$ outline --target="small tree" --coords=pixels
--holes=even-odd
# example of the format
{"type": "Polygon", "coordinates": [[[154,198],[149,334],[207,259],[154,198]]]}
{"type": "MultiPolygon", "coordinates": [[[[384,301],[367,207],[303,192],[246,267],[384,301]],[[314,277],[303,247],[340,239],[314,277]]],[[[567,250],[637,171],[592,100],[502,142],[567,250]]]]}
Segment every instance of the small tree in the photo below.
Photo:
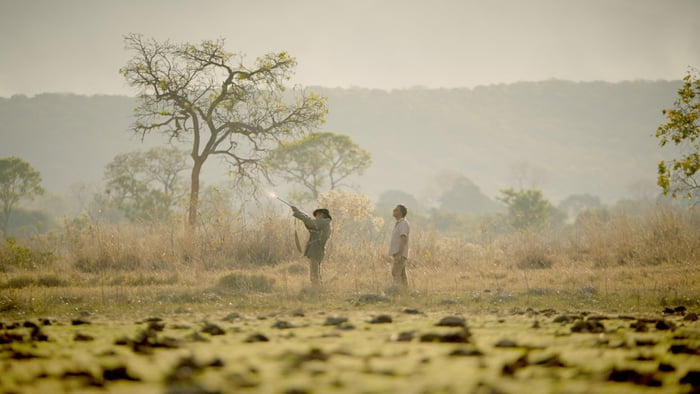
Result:
{"type": "Polygon", "coordinates": [[[325,187],[329,191],[344,185],[343,181],[353,174],[361,175],[371,164],[371,157],[370,153],[362,149],[347,136],[328,132],[320,132],[311,134],[299,140],[280,144],[277,148],[269,152],[265,163],[273,173],[277,174],[287,181],[300,184],[308,190],[308,194],[302,194],[299,198],[309,200],[316,199],[325,187]]]}
{"type": "Polygon", "coordinates": [[[510,224],[517,230],[535,229],[542,228],[548,223],[552,209],[551,205],[543,196],[541,191],[536,189],[520,190],[508,189],[500,191],[504,196],[496,198],[505,203],[508,208],[508,219],[510,224]]]}
{"type": "Polygon", "coordinates": [[[658,175],[657,182],[665,195],[671,194],[675,198],[681,193],[690,199],[700,187],[696,174],[700,168],[700,122],[700,80],[697,70],[690,70],[683,80],[683,85],[678,91],[678,98],[674,104],[674,108],[661,111],[667,117],[667,122],[658,128],[655,135],[659,139],[659,143],[662,147],[671,142],[682,149],[680,157],[667,163],[662,160],[658,165],[658,175]]]}
{"type": "Polygon", "coordinates": [[[174,147],[155,147],[145,152],[137,151],[118,155],[106,166],[105,177],[107,181],[106,192],[110,197],[111,204],[116,208],[124,212],[127,218],[132,220],[143,219],[163,219],[168,216],[181,193],[182,185],[181,172],[188,168],[186,161],[186,153],[174,147]]]}
{"type": "Polygon", "coordinates": [[[138,89],[140,105],[136,108],[137,120],[133,129],[142,135],[154,131],[164,132],[171,140],[185,141],[190,144],[192,162],[188,216],[189,230],[196,224],[201,170],[206,161],[212,156],[224,157],[231,168],[231,173],[239,179],[256,180],[256,172],[263,171],[263,153],[285,139],[298,136],[322,123],[326,112],[325,100],[313,93],[287,94],[283,83],[289,80],[296,62],[285,52],[270,54],[258,59],[253,66],[244,66],[242,56],[224,51],[224,40],[204,41],[198,45],[188,44],[175,44],[144,39],[141,35],[131,34],[125,38],[127,49],[134,52],[134,56],[120,71],[130,85],[138,89]]]}
{"type": "Polygon", "coordinates": [[[40,173],[33,168],[30,164],[16,157],[0,158],[0,201],[2,204],[2,227],[3,233],[7,233],[9,221],[13,210],[21,199],[28,199],[32,200],[36,196],[44,194],[44,190],[40,185],[42,179],[40,173]]]}

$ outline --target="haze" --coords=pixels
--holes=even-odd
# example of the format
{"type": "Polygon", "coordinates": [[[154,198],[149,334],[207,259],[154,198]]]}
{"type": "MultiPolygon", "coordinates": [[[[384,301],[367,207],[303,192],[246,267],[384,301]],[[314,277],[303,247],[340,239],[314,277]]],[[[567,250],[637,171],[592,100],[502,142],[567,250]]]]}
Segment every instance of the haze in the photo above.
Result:
{"type": "Polygon", "coordinates": [[[68,92],[82,94],[133,94],[117,72],[130,56],[124,49],[123,36],[134,31],[161,40],[198,42],[203,39],[226,38],[228,50],[243,52],[251,58],[273,51],[287,51],[299,60],[295,83],[329,87],[359,87],[398,89],[416,86],[432,87],[471,87],[488,84],[559,79],[578,81],[602,80],[611,82],[641,79],[680,79],[689,67],[700,65],[700,1],[603,0],[569,1],[552,0],[520,1],[333,1],[311,0],[289,1],[159,1],[1,0],[0,6],[0,96],[7,97],[17,94],[32,95],[47,92],[68,92]]]}

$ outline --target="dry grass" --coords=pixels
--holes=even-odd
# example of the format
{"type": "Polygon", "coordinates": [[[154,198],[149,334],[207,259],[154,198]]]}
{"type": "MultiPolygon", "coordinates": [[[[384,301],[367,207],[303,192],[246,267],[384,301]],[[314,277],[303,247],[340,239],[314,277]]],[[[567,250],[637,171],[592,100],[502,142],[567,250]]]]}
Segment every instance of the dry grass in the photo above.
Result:
{"type": "MultiPolygon", "coordinates": [[[[390,260],[385,256],[388,231],[374,218],[333,217],[335,229],[322,270],[324,285],[320,295],[308,288],[307,264],[294,247],[294,230],[305,239],[305,229],[291,218],[268,213],[247,221],[231,216],[205,220],[194,238],[186,238],[181,223],[107,226],[67,222],[61,234],[27,241],[21,246],[50,252],[58,258],[47,267],[4,267],[0,287],[0,313],[47,313],[58,310],[73,311],[80,309],[118,310],[144,308],[231,307],[297,307],[309,302],[343,305],[363,294],[385,294],[390,284],[390,260]]],[[[411,292],[391,299],[400,303],[424,304],[457,303],[477,309],[540,307],[625,311],[657,309],[667,305],[700,306],[700,275],[696,266],[700,251],[700,219],[697,214],[678,208],[658,208],[639,216],[611,213],[582,216],[576,224],[549,232],[490,235],[488,243],[474,244],[414,226],[411,243],[412,254],[408,268],[411,292]]],[[[470,233],[464,239],[474,239],[470,233]]]]}

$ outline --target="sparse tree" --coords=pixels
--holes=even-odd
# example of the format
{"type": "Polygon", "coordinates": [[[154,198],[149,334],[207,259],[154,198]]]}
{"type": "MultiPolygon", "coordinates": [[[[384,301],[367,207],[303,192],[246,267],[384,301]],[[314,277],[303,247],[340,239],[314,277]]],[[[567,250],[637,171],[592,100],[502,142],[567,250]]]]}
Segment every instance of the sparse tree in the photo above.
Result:
{"type": "Polygon", "coordinates": [[[548,223],[552,210],[552,206],[543,196],[541,190],[533,189],[521,190],[517,191],[513,189],[500,190],[503,196],[496,198],[506,204],[508,208],[508,219],[511,225],[517,230],[536,229],[542,228],[548,223]]]}
{"type": "Polygon", "coordinates": [[[178,198],[182,189],[182,180],[179,174],[188,168],[186,161],[186,153],[174,147],[156,147],[144,152],[138,151],[117,155],[105,168],[106,191],[112,205],[125,213],[126,217],[132,220],[143,219],[163,219],[167,217],[178,198]]]}
{"type": "Polygon", "coordinates": [[[244,65],[242,56],[225,51],[223,40],[203,41],[200,45],[159,42],[134,33],[125,38],[127,50],[134,52],[134,56],[120,71],[130,85],[138,89],[140,103],[136,110],[137,120],[133,128],[138,133],[144,134],[159,130],[172,140],[185,141],[191,145],[190,155],[192,159],[188,216],[189,230],[196,225],[201,169],[210,156],[224,157],[231,167],[231,174],[242,180],[256,181],[258,175],[263,171],[264,152],[286,139],[298,136],[322,123],[326,112],[325,99],[311,93],[293,91],[287,95],[284,84],[290,77],[296,64],[295,60],[284,52],[266,55],[256,60],[252,66],[244,65]]]}
{"type": "Polygon", "coordinates": [[[0,158],[0,201],[2,204],[2,227],[3,233],[7,233],[10,217],[17,203],[22,199],[28,199],[32,200],[36,196],[44,194],[44,190],[40,185],[42,179],[40,173],[36,170],[28,163],[18,157],[0,158]]]}
{"type": "Polygon", "coordinates": [[[301,194],[300,199],[317,199],[319,194],[323,191],[329,191],[344,186],[343,181],[353,174],[361,175],[371,164],[371,158],[370,153],[362,149],[347,136],[328,132],[319,132],[310,134],[299,140],[283,143],[269,152],[266,163],[271,171],[287,181],[300,184],[308,190],[308,194],[301,194]]]}
{"type": "Polygon", "coordinates": [[[690,199],[700,188],[696,175],[700,167],[700,119],[700,77],[697,70],[690,70],[683,80],[683,85],[678,91],[678,97],[674,104],[674,108],[661,111],[668,120],[658,128],[655,135],[659,139],[659,143],[662,147],[671,142],[680,149],[680,157],[669,162],[661,161],[658,165],[658,174],[657,183],[662,188],[664,195],[670,194],[675,198],[681,193],[690,199]]]}

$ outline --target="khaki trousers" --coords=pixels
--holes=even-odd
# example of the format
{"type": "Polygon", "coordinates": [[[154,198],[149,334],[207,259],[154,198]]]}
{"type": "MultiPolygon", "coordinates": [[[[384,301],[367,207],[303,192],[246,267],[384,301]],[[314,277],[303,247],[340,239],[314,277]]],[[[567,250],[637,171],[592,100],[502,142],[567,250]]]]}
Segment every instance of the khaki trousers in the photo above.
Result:
{"type": "Polygon", "coordinates": [[[393,256],[392,276],[394,285],[406,287],[408,286],[408,283],[406,271],[406,266],[407,258],[400,255],[393,256]]]}

